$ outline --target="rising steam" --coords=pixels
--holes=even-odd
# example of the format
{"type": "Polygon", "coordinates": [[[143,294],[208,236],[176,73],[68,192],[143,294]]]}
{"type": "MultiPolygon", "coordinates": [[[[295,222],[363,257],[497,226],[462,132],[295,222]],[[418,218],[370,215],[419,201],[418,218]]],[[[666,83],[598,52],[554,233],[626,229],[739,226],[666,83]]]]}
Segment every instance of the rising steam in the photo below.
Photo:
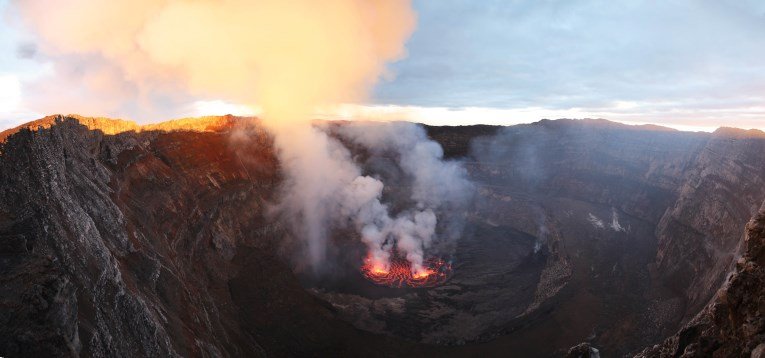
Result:
{"type": "MultiPolygon", "coordinates": [[[[286,175],[281,212],[294,223],[294,235],[305,239],[307,257],[314,268],[325,260],[328,234],[332,224],[351,220],[369,249],[371,259],[385,266],[395,246],[411,262],[413,271],[421,270],[426,249],[432,246],[439,223],[436,215],[463,203],[470,186],[457,164],[443,162],[440,146],[428,140],[420,128],[402,124],[369,127],[347,126],[338,135],[374,151],[394,152],[403,170],[411,177],[413,207],[393,213],[382,201],[384,182],[364,174],[341,143],[325,131],[310,124],[311,115],[318,106],[363,101],[369,88],[385,73],[385,64],[404,56],[404,42],[414,29],[415,17],[409,0],[74,0],[28,0],[15,3],[23,22],[38,34],[40,52],[55,65],[57,79],[46,79],[47,88],[59,83],[75,89],[46,95],[44,99],[65,98],[50,108],[38,103],[37,110],[72,111],[91,110],[94,101],[106,105],[105,114],[124,115],[133,107],[152,107],[159,103],[173,103],[181,98],[218,98],[261,107],[265,123],[275,135],[275,144],[286,175]],[[71,93],[86,93],[77,97],[65,97],[71,93]]],[[[442,225],[446,238],[452,238],[455,224],[442,225]]]]}
{"type": "Polygon", "coordinates": [[[408,193],[414,203],[413,207],[400,211],[395,218],[391,218],[386,206],[374,211],[375,216],[370,220],[363,220],[361,231],[364,242],[367,244],[373,260],[379,260],[384,267],[390,255],[390,245],[394,242],[410,263],[414,272],[422,272],[425,250],[429,249],[436,237],[437,215],[447,219],[441,226],[442,244],[451,244],[461,233],[464,220],[460,216],[473,193],[473,187],[464,169],[456,162],[444,161],[442,148],[436,143],[428,139],[423,129],[410,123],[396,122],[394,123],[352,123],[338,128],[339,135],[348,140],[369,149],[373,155],[393,157],[403,172],[410,189],[408,193]]]}

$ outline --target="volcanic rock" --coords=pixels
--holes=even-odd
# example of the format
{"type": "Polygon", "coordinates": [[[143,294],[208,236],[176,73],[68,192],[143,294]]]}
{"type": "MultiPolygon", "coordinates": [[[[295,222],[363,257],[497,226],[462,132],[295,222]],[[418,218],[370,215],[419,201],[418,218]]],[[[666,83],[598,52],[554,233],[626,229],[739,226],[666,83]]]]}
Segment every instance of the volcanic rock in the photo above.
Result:
{"type": "Polygon", "coordinates": [[[765,339],[765,275],[765,205],[747,225],[744,238],[745,253],[737,262],[734,270],[711,302],[676,334],[668,338],[661,343],[641,352],[637,357],[743,357],[748,356],[755,357],[762,356],[765,339]]]}

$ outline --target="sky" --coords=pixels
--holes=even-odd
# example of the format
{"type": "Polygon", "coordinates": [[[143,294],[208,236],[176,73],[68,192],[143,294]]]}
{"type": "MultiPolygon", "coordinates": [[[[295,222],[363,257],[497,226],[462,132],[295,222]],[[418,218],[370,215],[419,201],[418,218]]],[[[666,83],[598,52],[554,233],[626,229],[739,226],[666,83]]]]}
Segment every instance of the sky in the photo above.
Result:
{"type": "MultiPolygon", "coordinates": [[[[712,130],[720,126],[765,129],[765,2],[741,0],[652,1],[436,0],[415,0],[413,4],[418,16],[417,27],[406,45],[407,57],[389,65],[388,75],[375,86],[368,103],[353,103],[317,110],[317,117],[404,120],[444,125],[525,123],[547,118],[604,118],[632,124],[654,123],[684,130],[712,130]]],[[[55,66],[39,55],[35,36],[15,21],[9,0],[0,0],[3,21],[0,30],[0,130],[46,115],[28,101],[55,71],[55,66]]],[[[238,114],[257,113],[257,109],[215,98],[188,98],[159,111],[161,118],[130,118],[143,123],[181,116],[231,113],[238,114]]],[[[119,113],[80,113],[86,115],[130,116],[119,113]]],[[[79,84],[74,81],[69,85],[75,93],[79,84]]]]}

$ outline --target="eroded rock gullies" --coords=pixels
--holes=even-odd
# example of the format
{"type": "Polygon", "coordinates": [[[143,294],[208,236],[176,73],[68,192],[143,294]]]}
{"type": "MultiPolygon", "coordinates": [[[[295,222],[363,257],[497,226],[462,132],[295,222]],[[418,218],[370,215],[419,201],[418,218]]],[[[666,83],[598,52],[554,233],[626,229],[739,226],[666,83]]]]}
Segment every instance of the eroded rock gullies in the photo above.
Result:
{"type": "Polygon", "coordinates": [[[658,244],[655,273],[662,282],[685,296],[687,301],[683,318],[687,320],[707,304],[711,296],[721,284],[740,251],[739,247],[742,242],[742,228],[756,212],[765,195],[765,142],[762,132],[722,128],[713,133],[696,155],[682,185],[677,191],[678,198],[664,213],[656,229],[658,244]]]}
{"type": "Polygon", "coordinates": [[[640,352],[637,357],[749,357],[760,357],[765,349],[765,271],[765,204],[746,226],[743,243],[744,253],[737,261],[734,269],[714,298],[706,307],[678,332],[661,343],[640,352]]]}
{"type": "Polygon", "coordinates": [[[237,271],[232,259],[238,247],[246,242],[257,245],[259,236],[272,234],[262,215],[264,199],[273,191],[277,171],[267,135],[253,129],[245,148],[250,149],[245,159],[229,144],[229,134],[215,133],[143,131],[108,135],[97,129],[90,130],[74,118],[57,117],[47,129],[22,130],[6,139],[0,159],[0,260],[2,267],[0,298],[4,307],[0,316],[0,351],[10,356],[184,356],[257,355],[263,352],[256,342],[237,328],[236,311],[227,292],[227,282],[237,271]]]}

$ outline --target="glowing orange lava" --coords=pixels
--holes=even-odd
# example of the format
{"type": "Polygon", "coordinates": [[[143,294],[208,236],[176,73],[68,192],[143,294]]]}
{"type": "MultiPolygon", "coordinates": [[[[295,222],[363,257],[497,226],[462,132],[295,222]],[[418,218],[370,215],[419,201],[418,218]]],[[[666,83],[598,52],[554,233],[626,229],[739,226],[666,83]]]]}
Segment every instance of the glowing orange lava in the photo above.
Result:
{"type": "Polygon", "coordinates": [[[452,272],[452,265],[441,259],[436,258],[432,258],[425,261],[423,270],[418,272],[413,272],[411,265],[407,260],[396,257],[385,267],[367,258],[361,269],[362,274],[369,280],[378,285],[399,288],[406,286],[411,287],[433,287],[445,282],[452,272]]]}

